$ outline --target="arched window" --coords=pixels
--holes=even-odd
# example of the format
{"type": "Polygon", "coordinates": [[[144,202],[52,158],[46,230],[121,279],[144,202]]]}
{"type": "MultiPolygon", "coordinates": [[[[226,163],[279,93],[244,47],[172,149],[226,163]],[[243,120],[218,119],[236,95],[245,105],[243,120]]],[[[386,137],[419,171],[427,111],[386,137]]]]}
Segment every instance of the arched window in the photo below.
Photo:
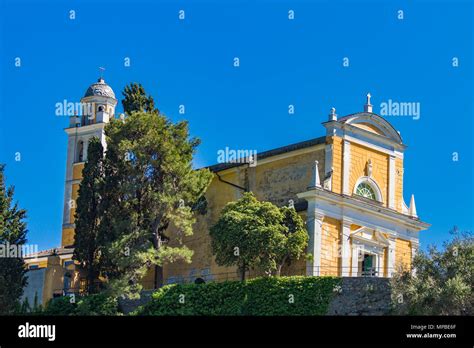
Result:
{"type": "Polygon", "coordinates": [[[353,195],[365,198],[366,199],[370,199],[379,202],[383,202],[383,197],[382,192],[379,186],[374,179],[368,176],[361,176],[357,181],[354,186],[353,195]]]}
{"type": "Polygon", "coordinates": [[[83,157],[84,149],[84,143],[82,140],[78,142],[77,151],[77,162],[83,162],[84,156],[83,157]]]}
{"type": "Polygon", "coordinates": [[[355,194],[369,199],[376,200],[376,196],[375,192],[371,186],[366,182],[362,182],[357,186],[355,194]]]}

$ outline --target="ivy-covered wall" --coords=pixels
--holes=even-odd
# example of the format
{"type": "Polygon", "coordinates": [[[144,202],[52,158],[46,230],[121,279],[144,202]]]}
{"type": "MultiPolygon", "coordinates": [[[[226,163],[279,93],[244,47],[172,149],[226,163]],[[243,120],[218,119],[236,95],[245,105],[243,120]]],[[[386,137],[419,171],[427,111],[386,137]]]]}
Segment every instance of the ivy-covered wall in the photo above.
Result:
{"type": "Polygon", "coordinates": [[[73,304],[68,296],[51,300],[41,312],[31,314],[56,315],[120,315],[124,314],[168,316],[258,316],[309,315],[391,315],[391,291],[389,278],[362,277],[354,278],[291,276],[293,277],[270,277],[256,278],[243,282],[237,281],[213,282],[202,284],[178,284],[168,285],[154,292],[144,291],[139,300],[116,299],[108,297],[105,293],[77,298],[73,304]]]}
{"type": "Polygon", "coordinates": [[[154,293],[150,302],[144,306],[140,307],[134,314],[139,315],[258,315],[262,316],[293,315],[323,315],[327,313],[330,302],[340,286],[341,279],[336,277],[314,277],[295,276],[291,277],[268,277],[252,279],[245,282],[233,281],[198,284],[177,284],[165,286],[154,293]]]}

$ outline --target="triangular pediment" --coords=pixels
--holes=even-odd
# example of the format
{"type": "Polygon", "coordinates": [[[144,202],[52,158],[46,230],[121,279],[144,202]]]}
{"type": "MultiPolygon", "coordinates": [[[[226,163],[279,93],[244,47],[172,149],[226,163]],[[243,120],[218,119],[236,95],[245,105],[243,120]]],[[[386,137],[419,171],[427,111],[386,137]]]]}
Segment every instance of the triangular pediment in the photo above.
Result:
{"type": "Polygon", "coordinates": [[[380,247],[387,247],[389,244],[389,242],[385,236],[380,232],[371,228],[367,227],[362,227],[354,231],[350,234],[352,238],[361,242],[380,247]]]}

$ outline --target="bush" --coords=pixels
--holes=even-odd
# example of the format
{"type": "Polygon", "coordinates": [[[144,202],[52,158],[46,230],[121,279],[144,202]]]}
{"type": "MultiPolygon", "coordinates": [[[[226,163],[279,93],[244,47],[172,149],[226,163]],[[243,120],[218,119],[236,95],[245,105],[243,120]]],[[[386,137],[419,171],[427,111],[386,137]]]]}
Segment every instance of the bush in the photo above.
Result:
{"type": "Polygon", "coordinates": [[[427,253],[421,252],[413,259],[412,269],[401,269],[396,272],[391,280],[392,290],[393,310],[395,314],[408,315],[474,315],[474,293],[473,289],[474,279],[474,236],[472,232],[461,232],[456,228],[450,231],[454,238],[444,243],[443,250],[439,250],[435,247],[431,247],[427,253]]]}
{"type": "Polygon", "coordinates": [[[244,315],[325,315],[334,292],[333,291],[335,286],[340,284],[340,279],[332,277],[316,277],[294,276],[296,277],[260,278],[248,282],[247,287],[247,299],[244,308],[244,315]]]}
{"type": "Polygon", "coordinates": [[[149,303],[137,309],[133,315],[207,315],[211,316],[240,315],[322,315],[326,314],[335,286],[340,284],[340,278],[332,277],[316,277],[294,276],[292,277],[269,277],[252,279],[245,282],[229,281],[218,283],[169,285],[160,289],[153,294],[152,299],[149,303]]]}
{"type": "Polygon", "coordinates": [[[245,292],[241,282],[233,281],[227,281],[220,283],[194,284],[176,284],[164,286],[155,292],[152,296],[152,300],[144,306],[140,307],[134,314],[145,315],[239,315],[241,312],[241,305],[244,301],[245,297],[245,292]]]}
{"type": "Polygon", "coordinates": [[[44,310],[43,310],[42,314],[47,315],[64,315],[62,316],[74,315],[76,311],[76,303],[71,303],[70,297],[66,296],[54,298],[48,301],[44,310]]]}
{"type": "Polygon", "coordinates": [[[78,301],[76,310],[75,315],[91,316],[98,315],[119,315],[118,306],[118,302],[116,298],[109,296],[105,294],[93,294],[95,295],[84,296],[78,301]]]}
{"type": "Polygon", "coordinates": [[[96,294],[81,297],[80,296],[76,297],[76,302],[71,303],[71,299],[69,296],[65,296],[51,299],[47,304],[45,309],[40,313],[44,315],[61,315],[65,316],[74,315],[86,316],[103,315],[119,315],[117,299],[104,294],[96,294]]]}

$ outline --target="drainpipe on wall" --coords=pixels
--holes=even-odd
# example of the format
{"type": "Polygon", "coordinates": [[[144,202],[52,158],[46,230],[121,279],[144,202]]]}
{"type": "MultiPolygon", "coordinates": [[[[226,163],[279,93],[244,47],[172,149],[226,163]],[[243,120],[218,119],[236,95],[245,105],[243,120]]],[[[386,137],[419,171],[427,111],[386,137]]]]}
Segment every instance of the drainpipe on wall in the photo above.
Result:
{"type": "Polygon", "coordinates": [[[230,182],[223,179],[221,177],[216,171],[215,173],[220,181],[227,184],[239,189],[245,192],[249,192],[248,188],[245,188],[230,182]]]}

